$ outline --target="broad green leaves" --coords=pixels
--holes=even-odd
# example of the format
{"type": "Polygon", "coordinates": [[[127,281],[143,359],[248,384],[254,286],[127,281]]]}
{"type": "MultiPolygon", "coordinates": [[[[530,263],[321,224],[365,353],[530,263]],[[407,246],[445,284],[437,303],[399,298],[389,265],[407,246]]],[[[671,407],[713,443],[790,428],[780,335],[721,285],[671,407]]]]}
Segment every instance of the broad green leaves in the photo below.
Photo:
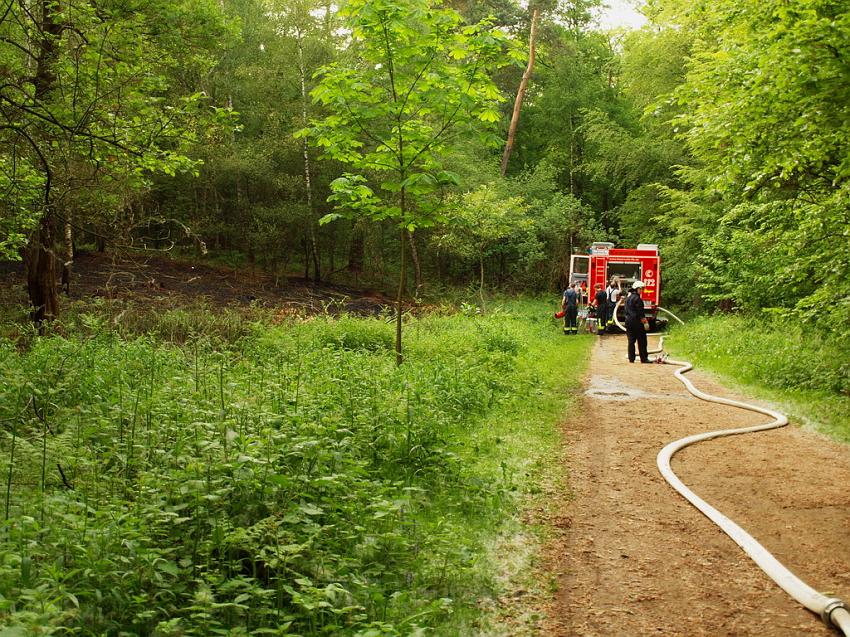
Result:
{"type": "Polygon", "coordinates": [[[718,183],[753,192],[767,186],[780,187],[803,178],[847,179],[846,147],[850,141],[850,129],[846,126],[848,107],[845,88],[850,72],[845,61],[850,37],[850,14],[833,16],[834,2],[798,2],[745,3],[749,10],[740,14],[741,3],[721,2],[711,9],[719,24],[713,39],[699,45],[692,59],[685,84],[675,94],[684,111],[678,122],[696,156],[723,169],[717,176],[718,183]]]}
{"type": "Polygon", "coordinates": [[[448,214],[448,223],[439,238],[439,244],[444,248],[464,257],[484,257],[495,246],[509,237],[518,237],[532,229],[532,221],[528,214],[528,204],[519,196],[508,196],[499,190],[498,185],[490,184],[481,186],[473,191],[465,193],[452,201],[448,214]]]}
{"type": "Polygon", "coordinates": [[[10,186],[2,189],[4,208],[16,210],[3,225],[5,254],[21,244],[21,237],[47,206],[74,207],[77,213],[121,207],[147,183],[152,173],[174,174],[193,170],[196,164],[188,157],[188,149],[212,127],[233,125],[226,113],[211,107],[208,97],[192,86],[194,78],[209,71],[219,48],[233,34],[233,25],[224,20],[216,1],[157,0],[152,2],[44,3],[34,12],[24,3],[10,2],[0,28],[0,58],[6,79],[0,98],[4,126],[0,135],[0,162],[6,167],[2,177],[10,186]]]}
{"type": "Polygon", "coordinates": [[[672,121],[699,165],[682,173],[693,191],[691,200],[703,203],[703,215],[713,218],[704,237],[702,288],[714,300],[729,300],[741,307],[756,309],[783,308],[786,313],[796,306],[799,316],[808,316],[812,307],[823,309],[815,315],[826,329],[850,336],[850,300],[845,287],[850,274],[848,223],[850,219],[850,154],[850,103],[847,99],[850,17],[845,2],[803,0],[758,2],[673,0],[656,4],[664,7],[663,17],[691,36],[694,48],[683,84],[674,93],[680,114],[672,121]]]}
{"type": "Polygon", "coordinates": [[[518,388],[527,393],[541,385],[524,360],[532,358],[536,370],[549,371],[527,352],[545,347],[545,334],[526,316],[540,316],[543,304],[529,304],[488,317],[447,316],[424,318],[407,365],[397,370],[389,354],[393,331],[382,319],[318,317],[273,328],[253,325],[231,342],[212,345],[208,310],[180,314],[193,335],[184,348],[159,341],[175,324],[159,312],[147,337],[121,339],[107,316],[92,315],[92,328],[67,324],[66,338],[37,339],[24,351],[0,338],[0,418],[4,423],[0,460],[6,521],[0,543],[0,632],[8,635],[119,634],[194,637],[231,634],[360,637],[364,635],[462,634],[468,622],[452,620],[488,593],[485,571],[470,560],[481,552],[481,532],[498,534],[497,521],[513,507],[517,479],[494,463],[479,467],[479,446],[500,442],[489,415],[518,388]],[[60,462],[74,490],[64,487],[56,465],[60,462]]]}
{"type": "Polygon", "coordinates": [[[34,229],[38,221],[37,212],[43,202],[44,175],[28,162],[14,156],[0,153],[0,191],[5,195],[1,198],[3,209],[0,213],[0,259],[19,259],[18,249],[27,243],[27,234],[34,229]]]}
{"type": "Polygon", "coordinates": [[[402,299],[406,283],[405,234],[434,224],[440,215],[434,205],[426,205],[426,197],[440,188],[443,153],[462,136],[467,138],[498,119],[496,107],[501,97],[491,81],[491,71],[511,61],[506,52],[512,47],[507,35],[485,23],[464,27],[458,13],[432,5],[431,0],[351,0],[339,11],[351,33],[351,59],[334,63],[320,70],[321,81],[311,94],[330,114],[298,134],[309,136],[326,157],[350,166],[356,172],[334,182],[332,198],[340,214],[395,221],[401,230],[399,286],[396,302],[396,362],[402,363],[402,299]],[[374,173],[380,176],[382,195],[365,186],[366,177],[374,173]]]}
{"type": "Polygon", "coordinates": [[[349,62],[338,62],[320,70],[321,80],[311,96],[331,113],[298,134],[309,136],[325,157],[347,164],[362,175],[380,173],[380,195],[350,188],[351,176],[335,183],[333,200],[342,212],[363,214],[374,219],[392,218],[410,230],[433,223],[433,211],[416,203],[452,180],[440,172],[441,154],[461,136],[473,133],[499,120],[497,105],[503,99],[489,77],[492,70],[511,61],[507,53],[513,49],[507,35],[485,23],[465,27],[456,12],[432,6],[427,0],[352,0],[340,11],[352,35],[351,49],[354,59],[349,62]]]}

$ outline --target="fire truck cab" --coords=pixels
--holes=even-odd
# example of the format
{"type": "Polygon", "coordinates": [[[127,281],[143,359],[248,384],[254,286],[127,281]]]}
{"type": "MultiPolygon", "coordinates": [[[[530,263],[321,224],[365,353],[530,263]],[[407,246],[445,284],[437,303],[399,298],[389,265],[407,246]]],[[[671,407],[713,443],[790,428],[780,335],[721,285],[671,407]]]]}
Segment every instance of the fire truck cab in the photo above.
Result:
{"type": "MultiPolygon", "coordinates": [[[[641,291],[647,317],[653,331],[667,322],[658,317],[658,308],[660,301],[660,257],[657,244],[639,244],[636,249],[616,248],[612,242],[594,242],[591,246],[588,254],[574,254],[571,259],[569,279],[570,284],[577,282],[587,293],[589,301],[593,299],[596,284],[600,284],[604,290],[613,277],[619,278],[623,296],[627,294],[633,282],[641,279],[645,284],[641,291]]],[[[622,304],[617,313],[620,321],[624,320],[622,304]]]]}

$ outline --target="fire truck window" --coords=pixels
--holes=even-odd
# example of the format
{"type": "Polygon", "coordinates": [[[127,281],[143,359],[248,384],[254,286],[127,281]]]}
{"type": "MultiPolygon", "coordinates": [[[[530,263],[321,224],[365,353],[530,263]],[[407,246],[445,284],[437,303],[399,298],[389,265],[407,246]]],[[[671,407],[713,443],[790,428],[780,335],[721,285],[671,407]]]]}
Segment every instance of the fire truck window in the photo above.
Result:
{"type": "Polygon", "coordinates": [[[572,259],[572,270],[573,274],[581,274],[586,275],[589,271],[589,257],[583,256],[574,255],[572,259]]]}
{"type": "Polygon", "coordinates": [[[633,282],[641,278],[641,263],[615,263],[609,262],[608,267],[608,280],[614,277],[619,277],[623,288],[630,287],[633,282]]]}

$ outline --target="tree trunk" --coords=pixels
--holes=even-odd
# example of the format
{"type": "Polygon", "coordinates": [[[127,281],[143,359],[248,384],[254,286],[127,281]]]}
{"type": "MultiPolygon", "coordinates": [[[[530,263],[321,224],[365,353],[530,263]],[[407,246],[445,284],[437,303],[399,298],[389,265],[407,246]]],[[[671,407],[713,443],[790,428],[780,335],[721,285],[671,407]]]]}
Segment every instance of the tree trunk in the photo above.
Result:
{"type": "Polygon", "coordinates": [[[571,113],[569,117],[570,133],[570,148],[569,171],[569,190],[570,194],[575,196],[576,192],[574,171],[575,163],[575,130],[574,118],[571,113]]]}
{"type": "Polygon", "coordinates": [[[503,178],[506,174],[509,161],[514,143],[524,96],[528,83],[533,71],[535,60],[535,53],[537,29],[537,23],[539,15],[539,9],[535,8],[532,13],[529,43],[529,58],[527,67],[522,77],[515,101],[509,129],[508,136],[502,159],[500,171],[503,178]]]}
{"type": "Polygon", "coordinates": [[[334,6],[332,0],[325,0],[323,7],[325,11],[324,16],[324,21],[325,41],[330,42],[333,36],[333,30],[332,17],[334,14],[333,10],[334,6]]]}
{"type": "MultiPolygon", "coordinates": [[[[395,350],[397,367],[403,363],[402,340],[402,304],[404,293],[407,283],[407,269],[405,245],[407,238],[407,230],[402,228],[400,232],[400,263],[399,282],[397,300],[396,331],[396,339],[395,350]]],[[[400,218],[404,220],[406,212],[406,189],[402,186],[399,194],[400,212],[400,218]]],[[[403,184],[405,177],[405,172],[402,168],[400,171],[400,180],[403,184]]]]}
{"type": "Polygon", "coordinates": [[[330,230],[329,245],[328,249],[329,269],[330,273],[336,272],[335,263],[335,255],[337,243],[337,232],[335,227],[330,230]]]}
{"type": "Polygon", "coordinates": [[[33,80],[35,101],[41,101],[55,88],[57,79],[55,65],[58,53],[57,44],[60,40],[64,27],[57,18],[61,11],[60,1],[56,0],[40,0],[41,24],[41,35],[38,45],[38,53],[35,76],[33,80]]]}
{"type": "Polygon", "coordinates": [[[402,303],[407,274],[406,269],[405,230],[402,230],[400,240],[400,267],[399,284],[397,298],[396,335],[395,350],[397,367],[403,363],[402,342],[402,303]]]}
{"type": "Polygon", "coordinates": [[[483,314],[486,310],[484,294],[484,283],[485,279],[484,272],[484,258],[483,253],[479,253],[479,270],[480,274],[479,279],[479,292],[481,303],[481,310],[483,314]]]}
{"type": "Polygon", "coordinates": [[[31,236],[29,244],[26,250],[26,259],[27,289],[32,309],[31,318],[34,324],[42,331],[44,321],[49,321],[57,316],[59,306],[56,281],[55,257],[53,247],[54,239],[53,235],[52,212],[46,211],[38,227],[31,236]]]}
{"type": "Polygon", "coordinates": [[[410,248],[411,260],[414,266],[414,271],[415,287],[414,296],[418,297],[420,289],[422,285],[421,268],[415,241],[414,233],[409,231],[405,231],[406,233],[410,248]]]}
{"type": "MultiPolygon", "coordinates": [[[[51,193],[52,171],[48,161],[42,156],[43,168],[45,175],[44,212],[38,228],[31,236],[26,252],[27,289],[32,309],[31,318],[41,333],[43,329],[43,323],[56,317],[59,309],[54,249],[52,197],[51,193]]],[[[64,27],[57,18],[61,10],[59,1],[40,0],[39,5],[41,16],[41,36],[38,42],[36,67],[33,82],[35,102],[39,103],[46,100],[57,83],[56,69],[57,45],[64,27]]]]}
{"type": "Polygon", "coordinates": [[[253,266],[255,262],[255,254],[253,230],[252,225],[249,221],[246,211],[249,205],[246,190],[246,184],[247,178],[237,173],[235,177],[236,215],[239,220],[242,234],[242,244],[241,248],[244,252],[247,258],[248,263],[253,266]]]}
{"type": "Polygon", "coordinates": [[[386,233],[385,224],[378,224],[380,233],[378,246],[373,250],[374,254],[373,260],[374,266],[374,270],[379,273],[380,281],[383,283],[387,278],[385,250],[386,242],[386,233]]]}
{"type": "Polygon", "coordinates": [[[352,233],[350,242],[347,268],[349,272],[353,274],[355,278],[355,286],[363,271],[365,250],[364,245],[364,236],[361,225],[356,223],[352,229],[352,233]]]}
{"type": "MultiPolygon", "coordinates": [[[[304,167],[306,198],[308,213],[309,236],[314,272],[314,282],[321,282],[321,274],[320,257],[317,239],[315,213],[313,205],[311,174],[307,137],[304,137],[302,146],[304,167]]],[[[302,115],[303,126],[308,126],[308,97],[306,87],[306,72],[303,53],[303,38],[299,28],[296,39],[298,52],[298,60],[300,80],[302,115]]]]}
{"type": "MultiPolygon", "coordinates": [[[[573,135],[571,141],[571,162],[574,167],[581,167],[583,160],[583,148],[581,136],[573,135]]],[[[572,193],[576,198],[581,199],[585,192],[585,187],[580,170],[574,170],[571,174],[571,183],[572,193]]]]}
{"type": "Polygon", "coordinates": [[[74,251],[72,221],[72,215],[71,211],[67,211],[67,216],[64,225],[65,258],[63,263],[61,281],[62,290],[66,296],[70,296],[70,280],[74,257],[74,251]]]}
{"type": "Polygon", "coordinates": [[[507,258],[505,252],[501,252],[499,259],[499,267],[498,284],[500,287],[503,286],[506,278],[507,262],[506,264],[507,258]]]}

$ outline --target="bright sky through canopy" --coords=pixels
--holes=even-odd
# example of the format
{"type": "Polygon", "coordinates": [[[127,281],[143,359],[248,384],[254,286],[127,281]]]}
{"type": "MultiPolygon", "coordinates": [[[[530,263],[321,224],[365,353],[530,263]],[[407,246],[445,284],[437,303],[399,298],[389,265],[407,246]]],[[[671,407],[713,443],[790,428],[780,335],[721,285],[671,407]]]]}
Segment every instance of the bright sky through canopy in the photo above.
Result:
{"type": "Polygon", "coordinates": [[[645,17],[637,11],[634,0],[607,0],[604,7],[597,13],[597,19],[600,26],[604,30],[620,28],[626,28],[637,29],[644,25],[647,21],[645,17]]]}

